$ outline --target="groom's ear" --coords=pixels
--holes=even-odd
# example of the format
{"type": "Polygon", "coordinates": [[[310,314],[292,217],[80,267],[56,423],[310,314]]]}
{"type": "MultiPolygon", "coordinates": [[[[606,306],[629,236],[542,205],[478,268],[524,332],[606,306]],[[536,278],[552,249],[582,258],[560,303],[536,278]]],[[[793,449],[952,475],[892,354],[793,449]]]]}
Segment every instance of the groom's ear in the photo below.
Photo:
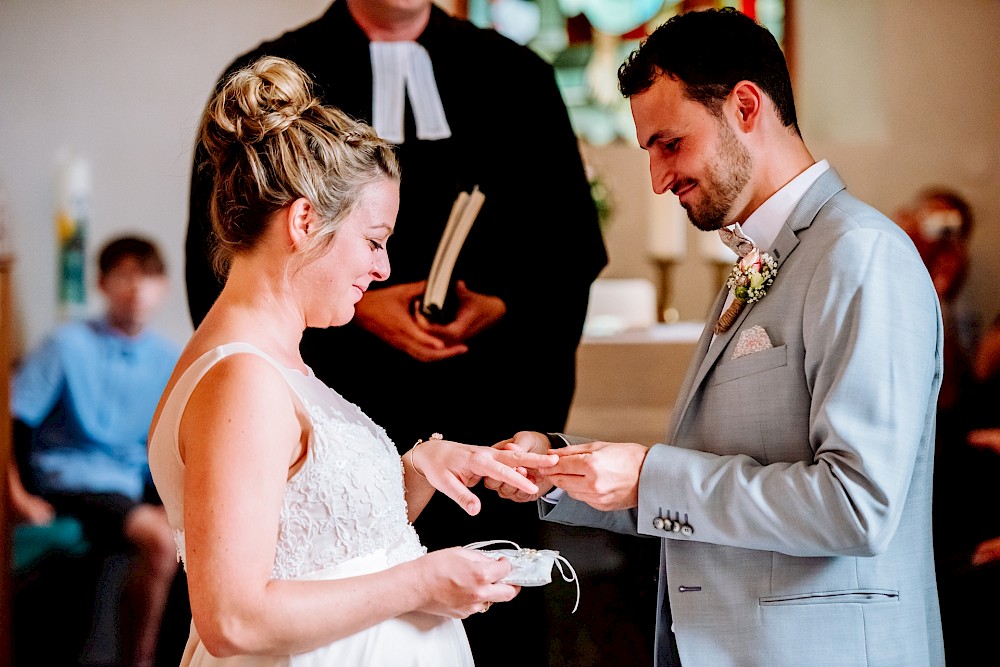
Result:
{"type": "Polygon", "coordinates": [[[730,111],[730,117],[734,119],[737,127],[744,132],[748,133],[753,131],[759,125],[766,106],[766,97],[762,89],[752,82],[744,80],[737,83],[726,100],[726,105],[730,111]]]}

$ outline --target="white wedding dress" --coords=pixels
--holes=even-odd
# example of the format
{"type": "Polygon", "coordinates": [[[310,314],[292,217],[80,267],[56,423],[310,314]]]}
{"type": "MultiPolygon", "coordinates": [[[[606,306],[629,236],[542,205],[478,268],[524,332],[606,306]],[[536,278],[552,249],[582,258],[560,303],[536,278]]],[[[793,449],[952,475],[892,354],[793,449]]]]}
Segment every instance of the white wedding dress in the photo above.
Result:
{"type": "MultiPolygon", "coordinates": [[[[386,433],[360,410],[312,375],[285,368],[254,346],[244,343],[229,343],[205,353],[188,368],[171,391],[149,444],[150,468],[176,538],[179,558],[184,559],[183,488],[184,466],[179,454],[177,435],[180,419],[193,389],[216,362],[232,354],[247,353],[262,357],[278,368],[297,400],[302,419],[312,425],[304,464],[287,483],[277,531],[278,539],[272,577],[284,580],[319,580],[343,578],[381,571],[426,553],[407,518],[401,458],[386,433]]],[[[463,626],[458,620],[413,611],[312,651],[292,655],[215,658],[206,651],[193,624],[181,665],[243,667],[287,666],[402,667],[469,667],[474,664],[463,626]]]]}

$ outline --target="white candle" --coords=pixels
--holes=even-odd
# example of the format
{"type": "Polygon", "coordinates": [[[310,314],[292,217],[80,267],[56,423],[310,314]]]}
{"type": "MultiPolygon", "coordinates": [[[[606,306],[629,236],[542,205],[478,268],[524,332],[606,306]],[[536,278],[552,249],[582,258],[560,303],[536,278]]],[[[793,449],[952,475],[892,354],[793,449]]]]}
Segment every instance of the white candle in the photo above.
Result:
{"type": "Polygon", "coordinates": [[[667,192],[661,195],[650,194],[650,203],[648,211],[649,235],[648,241],[650,254],[655,258],[666,260],[680,260],[685,256],[686,252],[687,229],[690,223],[686,212],[680,204],[678,198],[672,192],[667,192]]]}
{"type": "Polygon", "coordinates": [[[67,216],[73,223],[88,219],[91,194],[91,181],[90,166],[88,160],[64,148],[57,157],[56,190],[56,204],[57,214],[67,216]]]}
{"type": "Polygon", "coordinates": [[[712,231],[706,232],[698,231],[699,237],[698,241],[700,254],[705,258],[712,262],[728,264],[735,262],[736,258],[736,253],[723,243],[717,231],[712,231]]]}

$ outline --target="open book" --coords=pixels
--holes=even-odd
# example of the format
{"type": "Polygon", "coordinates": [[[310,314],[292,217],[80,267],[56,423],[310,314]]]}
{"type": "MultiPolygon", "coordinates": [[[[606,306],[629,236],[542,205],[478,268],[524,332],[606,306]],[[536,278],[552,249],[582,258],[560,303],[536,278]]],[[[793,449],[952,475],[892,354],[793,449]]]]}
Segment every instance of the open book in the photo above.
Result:
{"type": "Polygon", "coordinates": [[[444,323],[453,319],[457,305],[449,295],[452,290],[451,276],[459,254],[469,231],[484,202],[485,197],[476,185],[471,193],[461,192],[456,199],[435,254],[429,274],[425,291],[419,306],[422,314],[430,320],[437,323],[444,323]]]}

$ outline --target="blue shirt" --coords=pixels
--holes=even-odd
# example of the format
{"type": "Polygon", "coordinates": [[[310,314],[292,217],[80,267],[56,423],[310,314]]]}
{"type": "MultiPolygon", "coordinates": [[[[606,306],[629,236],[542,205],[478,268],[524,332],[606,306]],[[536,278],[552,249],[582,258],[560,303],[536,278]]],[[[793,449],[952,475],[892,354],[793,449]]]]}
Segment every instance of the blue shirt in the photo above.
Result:
{"type": "Polygon", "coordinates": [[[148,430],[157,404],[178,358],[180,350],[172,341],[150,330],[131,338],[111,328],[105,319],[62,325],[25,359],[13,377],[11,414],[34,429],[30,459],[31,473],[40,493],[59,492],[119,493],[137,500],[141,498],[149,476],[146,446],[148,430]]]}

